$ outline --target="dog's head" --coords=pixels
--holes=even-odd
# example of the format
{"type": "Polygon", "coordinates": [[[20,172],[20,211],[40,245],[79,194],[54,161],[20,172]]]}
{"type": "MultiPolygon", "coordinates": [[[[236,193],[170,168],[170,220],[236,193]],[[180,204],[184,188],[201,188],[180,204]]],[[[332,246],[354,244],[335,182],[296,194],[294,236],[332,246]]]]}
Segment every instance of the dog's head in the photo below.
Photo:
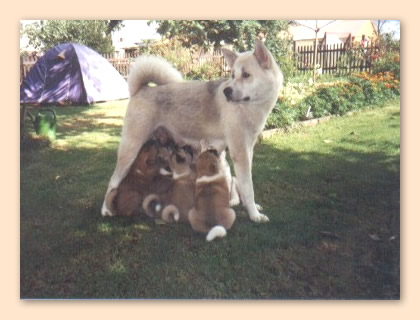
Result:
{"type": "Polygon", "coordinates": [[[245,104],[248,103],[265,103],[271,99],[276,98],[282,86],[283,80],[282,74],[270,52],[261,41],[256,40],[254,52],[247,52],[240,54],[234,52],[228,49],[223,48],[222,51],[224,56],[232,71],[231,79],[227,82],[223,92],[228,102],[245,104]]]}

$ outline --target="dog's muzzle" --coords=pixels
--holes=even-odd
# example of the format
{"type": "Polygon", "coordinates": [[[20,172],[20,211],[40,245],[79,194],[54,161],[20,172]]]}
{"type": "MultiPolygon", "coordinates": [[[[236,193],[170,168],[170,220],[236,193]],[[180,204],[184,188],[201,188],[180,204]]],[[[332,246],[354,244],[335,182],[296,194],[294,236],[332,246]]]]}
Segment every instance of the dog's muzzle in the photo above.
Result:
{"type": "Polygon", "coordinates": [[[233,89],[231,87],[227,87],[223,90],[225,97],[226,95],[227,101],[240,102],[246,101],[250,101],[250,97],[248,96],[245,97],[241,99],[240,99],[235,98],[234,100],[233,93],[233,89]]]}

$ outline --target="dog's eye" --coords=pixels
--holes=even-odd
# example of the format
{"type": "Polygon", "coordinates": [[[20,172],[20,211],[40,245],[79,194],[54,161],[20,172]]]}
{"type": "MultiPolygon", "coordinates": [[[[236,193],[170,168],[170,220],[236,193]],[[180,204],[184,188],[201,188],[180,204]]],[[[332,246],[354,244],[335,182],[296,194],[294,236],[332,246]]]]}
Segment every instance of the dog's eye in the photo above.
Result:
{"type": "Polygon", "coordinates": [[[243,72],[242,75],[243,78],[247,78],[250,77],[250,74],[246,72],[243,72]]]}
{"type": "Polygon", "coordinates": [[[235,77],[235,75],[233,71],[232,72],[232,79],[236,78],[235,77]]]}

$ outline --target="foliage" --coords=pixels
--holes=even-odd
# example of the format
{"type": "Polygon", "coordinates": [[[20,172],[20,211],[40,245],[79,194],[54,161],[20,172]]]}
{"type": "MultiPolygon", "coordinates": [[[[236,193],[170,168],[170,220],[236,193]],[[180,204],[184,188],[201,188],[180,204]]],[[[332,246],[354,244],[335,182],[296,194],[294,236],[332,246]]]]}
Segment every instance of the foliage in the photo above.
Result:
{"type": "MultiPolygon", "coordinates": [[[[288,21],[284,20],[154,20],[159,25],[157,32],[169,39],[178,39],[184,47],[188,48],[194,51],[200,51],[202,49],[206,51],[213,47],[217,49],[224,45],[233,45],[234,49],[241,52],[252,49],[256,38],[265,39],[265,44],[281,67],[286,79],[291,75],[294,70],[294,64],[292,58],[293,54],[291,50],[291,40],[285,35],[288,27],[288,21]]],[[[149,20],[149,25],[153,22],[149,20]]]]}
{"type": "Polygon", "coordinates": [[[42,20],[40,21],[29,25],[25,27],[24,32],[27,36],[31,45],[38,49],[45,51],[61,43],[73,42],[85,45],[101,53],[113,53],[113,48],[111,34],[112,31],[118,29],[121,25],[121,20],[42,20]]]}
{"type": "Polygon", "coordinates": [[[374,74],[364,73],[356,74],[344,80],[329,82],[321,82],[315,85],[290,82],[284,88],[283,93],[280,97],[268,119],[266,125],[266,129],[270,128],[287,127],[297,121],[305,120],[312,117],[317,118],[329,115],[342,115],[350,111],[359,110],[366,107],[383,104],[387,100],[398,98],[400,95],[400,83],[393,73],[389,72],[374,74]]]}
{"type": "Polygon", "coordinates": [[[386,53],[382,56],[377,57],[374,61],[373,66],[373,73],[377,74],[380,73],[390,72],[394,74],[397,79],[400,79],[400,57],[399,53],[389,52],[387,53],[386,53]]]}
{"type": "Polygon", "coordinates": [[[400,80],[400,40],[393,39],[391,34],[385,33],[386,34],[381,34],[378,40],[378,49],[376,53],[372,56],[373,62],[373,73],[382,73],[389,72],[393,73],[396,78],[400,80]]]}
{"type": "Polygon", "coordinates": [[[200,55],[191,48],[184,47],[181,40],[177,38],[171,38],[173,39],[168,39],[162,42],[149,41],[144,47],[140,48],[140,54],[146,54],[157,55],[162,57],[171,62],[174,67],[185,75],[185,79],[196,80],[212,80],[224,77],[223,70],[222,60],[210,59],[207,61],[199,63],[200,55]]]}
{"type": "Polygon", "coordinates": [[[148,54],[160,56],[171,62],[174,67],[185,75],[189,71],[192,61],[192,51],[182,46],[180,39],[173,38],[162,42],[149,41],[145,46],[140,48],[140,54],[148,54]]]}
{"type": "Polygon", "coordinates": [[[206,62],[202,64],[197,66],[193,66],[186,74],[186,78],[192,80],[214,80],[219,79],[224,76],[223,73],[222,68],[221,61],[219,62],[206,62]]]}

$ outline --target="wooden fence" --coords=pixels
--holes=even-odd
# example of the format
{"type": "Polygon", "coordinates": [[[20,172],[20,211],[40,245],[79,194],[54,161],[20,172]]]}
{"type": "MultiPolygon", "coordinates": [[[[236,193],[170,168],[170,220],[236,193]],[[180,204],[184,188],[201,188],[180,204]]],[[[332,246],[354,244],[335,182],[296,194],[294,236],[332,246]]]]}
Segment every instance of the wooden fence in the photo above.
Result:
{"type": "MultiPolygon", "coordinates": [[[[201,67],[204,65],[211,65],[219,67],[222,69],[221,72],[224,76],[228,76],[230,69],[225,61],[224,57],[221,53],[217,53],[213,54],[203,54],[196,58],[191,59],[191,63],[184,66],[180,71],[185,74],[186,74],[195,68],[201,67]]],[[[101,55],[107,59],[120,74],[127,80],[130,66],[134,60],[138,57],[138,54],[126,54],[122,55],[106,54],[101,55]]],[[[32,67],[41,56],[28,56],[26,57],[20,57],[20,82],[22,82],[24,78],[32,67]]]]}
{"type": "Polygon", "coordinates": [[[314,70],[314,65],[316,65],[316,69],[318,73],[327,74],[348,74],[355,71],[360,72],[365,71],[370,72],[372,65],[372,57],[376,54],[379,49],[378,46],[373,43],[366,47],[362,47],[356,44],[343,44],[323,45],[318,47],[315,60],[315,50],[314,46],[301,46],[295,48],[296,58],[296,66],[297,72],[309,72],[314,70]]]}
{"type": "MultiPolygon", "coordinates": [[[[374,44],[364,48],[357,45],[349,44],[341,44],[337,45],[323,45],[318,48],[316,61],[314,46],[295,46],[296,60],[296,69],[298,73],[311,72],[314,68],[316,62],[318,72],[324,74],[330,74],[334,73],[343,74],[347,74],[352,72],[371,71],[372,61],[373,55],[377,53],[378,47],[374,44]]],[[[213,54],[203,54],[198,57],[191,59],[191,63],[185,65],[180,71],[187,75],[192,69],[206,65],[212,65],[221,68],[221,72],[223,76],[228,76],[230,69],[220,51],[217,51],[213,54]]],[[[111,55],[105,55],[104,56],[119,72],[123,77],[127,79],[130,65],[139,54],[111,55]]],[[[40,56],[20,57],[20,80],[21,82],[40,56]]]]}

